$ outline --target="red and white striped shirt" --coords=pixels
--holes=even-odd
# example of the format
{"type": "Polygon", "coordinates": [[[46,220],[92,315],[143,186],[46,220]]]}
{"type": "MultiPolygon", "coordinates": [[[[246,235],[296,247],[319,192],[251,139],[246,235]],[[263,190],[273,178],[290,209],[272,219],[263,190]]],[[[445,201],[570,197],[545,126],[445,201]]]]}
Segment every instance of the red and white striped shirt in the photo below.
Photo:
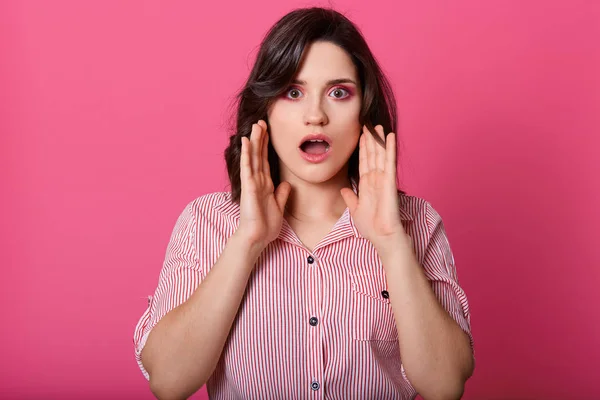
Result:
{"type": "MultiPolygon", "coordinates": [[[[268,245],[259,257],[249,280],[239,311],[216,368],[206,384],[210,399],[414,399],[416,392],[405,374],[399,351],[398,334],[386,286],[385,271],[373,245],[359,233],[347,208],[330,232],[310,251],[304,246],[284,218],[279,237],[268,245]]],[[[217,261],[229,238],[239,225],[239,206],[230,202],[230,192],[217,192],[201,196],[189,203],[178,218],[171,236],[156,290],[134,331],[135,356],[144,376],[150,378],[141,361],[141,352],[152,329],[163,316],[189,298],[217,261]]],[[[453,257],[441,218],[428,202],[418,197],[400,195],[400,213],[403,226],[412,239],[415,253],[440,303],[468,335],[473,346],[467,297],[459,285],[453,257]]]]}

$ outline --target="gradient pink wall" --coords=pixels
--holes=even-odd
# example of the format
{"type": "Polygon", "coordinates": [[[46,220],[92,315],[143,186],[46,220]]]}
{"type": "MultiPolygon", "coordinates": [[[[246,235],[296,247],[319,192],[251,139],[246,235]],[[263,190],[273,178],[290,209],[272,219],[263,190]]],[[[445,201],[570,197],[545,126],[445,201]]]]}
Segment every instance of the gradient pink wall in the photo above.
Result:
{"type": "MultiPolygon", "coordinates": [[[[247,2],[86,1],[4,1],[0,2],[0,121],[2,320],[0,397],[14,399],[153,398],[134,360],[132,338],[134,326],[146,306],[146,296],[154,291],[171,230],[179,213],[190,200],[205,193],[225,189],[226,175],[222,155],[226,142],[227,106],[247,75],[261,37],[273,22],[294,7],[327,3],[261,1],[247,2]]],[[[333,4],[359,25],[393,83],[399,100],[402,145],[401,178],[410,193],[427,198],[443,216],[457,262],[459,276],[471,302],[478,368],[466,388],[465,399],[547,399],[600,398],[600,290],[599,213],[600,7],[596,1],[469,1],[431,2],[338,1],[333,4]]],[[[194,398],[204,398],[204,388],[194,398]]]]}

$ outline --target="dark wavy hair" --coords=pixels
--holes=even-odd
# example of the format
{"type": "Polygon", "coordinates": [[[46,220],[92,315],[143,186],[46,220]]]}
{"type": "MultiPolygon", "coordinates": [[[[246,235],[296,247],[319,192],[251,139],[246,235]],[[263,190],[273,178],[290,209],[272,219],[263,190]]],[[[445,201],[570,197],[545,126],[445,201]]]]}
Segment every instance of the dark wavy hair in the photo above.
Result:
{"type": "MultiPolygon", "coordinates": [[[[253,124],[262,119],[269,125],[267,112],[272,102],[290,86],[297,73],[305,49],[314,42],[319,41],[329,42],[338,46],[347,52],[356,68],[361,87],[362,97],[359,119],[360,125],[365,125],[379,143],[383,144],[373,127],[381,124],[386,135],[390,132],[397,132],[397,120],[396,101],[390,84],[376,61],[360,31],[347,17],[332,9],[313,7],[293,10],[281,18],[266,34],[261,44],[253,67],[245,84],[236,97],[237,116],[235,125],[224,154],[231,187],[231,201],[239,203],[241,192],[240,167],[241,136],[249,137],[253,124]]],[[[269,141],[268,157],[274,188],[280,184],[278,156],[269,141]]],[[[348,161],[348,179],[359,185],[358,145],[348,161]]],[[[401,195],[406,193],[401,190],[397,190],[401,195]]]]}

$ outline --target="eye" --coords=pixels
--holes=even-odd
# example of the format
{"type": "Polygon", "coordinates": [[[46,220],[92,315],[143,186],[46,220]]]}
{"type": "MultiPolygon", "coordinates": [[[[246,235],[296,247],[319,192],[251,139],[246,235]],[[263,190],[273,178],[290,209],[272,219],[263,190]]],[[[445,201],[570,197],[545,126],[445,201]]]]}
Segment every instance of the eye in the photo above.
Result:
{"type": "Polygon", "coordinates": [[[286,93],[286,97],[293,99],[297,99],[298,98],[302,95],[301,91],[297,88],[289,88],[286,93]]]}
{"type": "Polygon", "coordinates": [[[336,88],[330,93],[335,95],[332,97],[334,97],[338,99],[342,99],[347,97],[350,95],[349,91],[343,88],[336,88]]]}

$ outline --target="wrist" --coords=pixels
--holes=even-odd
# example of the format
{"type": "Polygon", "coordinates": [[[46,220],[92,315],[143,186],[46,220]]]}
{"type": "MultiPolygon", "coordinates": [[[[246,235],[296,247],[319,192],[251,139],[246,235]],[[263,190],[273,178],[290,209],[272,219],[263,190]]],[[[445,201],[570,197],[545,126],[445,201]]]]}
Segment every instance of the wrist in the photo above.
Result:
{"type": "Polygon", "coordinates": [[[246,235],[243,231],[238,229],[234,233],[231,238],[238,246],[240,250],[245,254],[249,255],[251,258],[256,259],[264,249],[267,246],[264,242],[257,240],[248,235],[246,235]]]}
{"type": "Polygon", "coordinates": [[[403,232],[378,239],[374,244],[374,246],[381,258],[388,257],[395,257],[399,255],[406,254],[409,252],[413,252],[412,238],[407,234],[403,232]]]}

